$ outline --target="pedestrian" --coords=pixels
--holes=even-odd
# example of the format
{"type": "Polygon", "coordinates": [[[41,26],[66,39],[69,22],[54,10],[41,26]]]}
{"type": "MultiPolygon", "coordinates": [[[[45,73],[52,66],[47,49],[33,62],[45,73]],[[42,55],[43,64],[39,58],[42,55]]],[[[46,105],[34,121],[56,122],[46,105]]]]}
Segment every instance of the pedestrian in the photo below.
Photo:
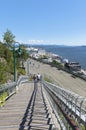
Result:
{"type": "Polygon", "coordinates": [[[38,72],[37,77],[37,81],[40,81],[41,76],[40,75],[38,72]]]}
{"type": "Polygon", "coordinates": [[[37,79],[37,77],[35,73],[33,76],[33,80],[36,81],[37,79]]]}
{"type": "Polygon", "coordinates": [[[34,92],[37,88],[37,78],[36,74],[33,75],[34,85],[34,92]]]}

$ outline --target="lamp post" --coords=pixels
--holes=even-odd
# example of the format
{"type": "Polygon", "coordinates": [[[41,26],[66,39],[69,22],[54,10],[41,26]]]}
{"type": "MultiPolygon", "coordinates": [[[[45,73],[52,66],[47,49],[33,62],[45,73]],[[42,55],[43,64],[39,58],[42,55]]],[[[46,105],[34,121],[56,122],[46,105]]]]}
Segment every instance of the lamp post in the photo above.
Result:
{"type": "Polygon", "coordinates": [[[14,65],[14,82],[16,82],[16,76],[17,78],[16,73],[16,55],[15,53],[16,49],[15,51],[16,46],[15,45],[16,43],[19,44],[18,53],[20,56],[22,52],[22,51],[20,47],[20,43],[18,42],[15,42],[14,46],[13,47],[13,55],[14,63],[13,61],[14,65]]]}
{"type": "Polygon", "coordinates": [[[14,71],[14,82],[16,82],[16,52],[15,54],[16,48],[15,50],[16,46],[15,45],[16,43],[19,44],[18,52],[20,56],[22,52],[22,51],[20,47],[20,43],[19,42],[15,42],[13,45],[13,46],[8,43],[6,44],[11,47],[13,52],[13,59],[14,71]]]}

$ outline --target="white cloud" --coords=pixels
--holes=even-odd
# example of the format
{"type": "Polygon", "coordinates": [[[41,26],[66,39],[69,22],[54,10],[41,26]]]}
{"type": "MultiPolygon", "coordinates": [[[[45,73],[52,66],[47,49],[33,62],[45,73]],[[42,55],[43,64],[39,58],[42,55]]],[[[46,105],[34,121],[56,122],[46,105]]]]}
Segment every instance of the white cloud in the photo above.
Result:
{"type": "Polygon", "coordinates": [[[51,44],[52,42],[48,40],[37,40],[33,39],[31,40],[27,40],[25,41],[21,40],[17,40],[17,42],[27,44],[51,44]]]}
{"type": "Polygon", "coordinates": [[[46,40],[28,40],[28,43],[33,44],[41,44],[52,43],[50,41],[46,40]]]}

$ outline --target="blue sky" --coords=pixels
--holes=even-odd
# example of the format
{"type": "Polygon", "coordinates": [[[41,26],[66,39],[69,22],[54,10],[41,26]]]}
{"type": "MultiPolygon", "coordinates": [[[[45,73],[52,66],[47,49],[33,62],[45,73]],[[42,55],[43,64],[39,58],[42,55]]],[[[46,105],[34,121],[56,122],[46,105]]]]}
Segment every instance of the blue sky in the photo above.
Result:
{"type": "Polygon", "coordinates": [[[0,0],[0,41],[2,38],[2,36],[6,30],[7,29],[11,30],[11,31],[16,37],[16,41],[19,41],[24,43],[39,44],[48,44],[67,45],[86,45],[86,0],[0,0]]]}

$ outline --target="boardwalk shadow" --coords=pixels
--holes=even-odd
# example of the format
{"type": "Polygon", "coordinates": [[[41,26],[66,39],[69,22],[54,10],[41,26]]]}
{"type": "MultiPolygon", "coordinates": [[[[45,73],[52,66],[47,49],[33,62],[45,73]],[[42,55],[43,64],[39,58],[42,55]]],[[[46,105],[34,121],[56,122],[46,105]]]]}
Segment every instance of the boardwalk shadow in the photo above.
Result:
{"type": "MultiPolygon", "coordinates": [[[[34,93],[34,90],[32,94],[29,102],[26,110],[23,118],[22,117],[22,121],[19,127],[19,130],[24,130],[25,125],[27,121],[27,119],[31,105],[34,95],[35,91],[34,93]]],[[[29,123],[31,122],[32,112],[30,114],[30,119],[29,123]]],[[[30,124],[28,124],[28,125],[29,125],[30,124]]]]}
{"type": "MultiPolygon", "coordinates": [[[[50,118],[48,118],[47,109],[46,111],[45,109],[45,114],[43,112],[42,114],[41,109],[40,111],[41,107],[40,109],[35,111],[36,110],[34,110],[36,105],[37,107],[39,103],[42,104],[39,102],[38,104],[39,98],[39,96],[37,101],[36,98],[37,100],[36,94],[38,96],[40,92],[39,90],[38,92],[38,85],[36,84],[34,84],[35,88],[32,94],[27,107],[24,115],[22,119],[22,122],[20,123],[19,130],[52,130],[52,124],[50,124],[50,118]],[[34,120],[34,111],[35,113],[36,116],[34,120]],[[42,117],[41,116],[42,116],[45,115],[45,116],[46,117],[42,119],[42,117]],[[40,112],[41,112],[41,114],[40,116],[40,112]]],[[[45,108],[46,109],[46,106],[45,108]]]]}

